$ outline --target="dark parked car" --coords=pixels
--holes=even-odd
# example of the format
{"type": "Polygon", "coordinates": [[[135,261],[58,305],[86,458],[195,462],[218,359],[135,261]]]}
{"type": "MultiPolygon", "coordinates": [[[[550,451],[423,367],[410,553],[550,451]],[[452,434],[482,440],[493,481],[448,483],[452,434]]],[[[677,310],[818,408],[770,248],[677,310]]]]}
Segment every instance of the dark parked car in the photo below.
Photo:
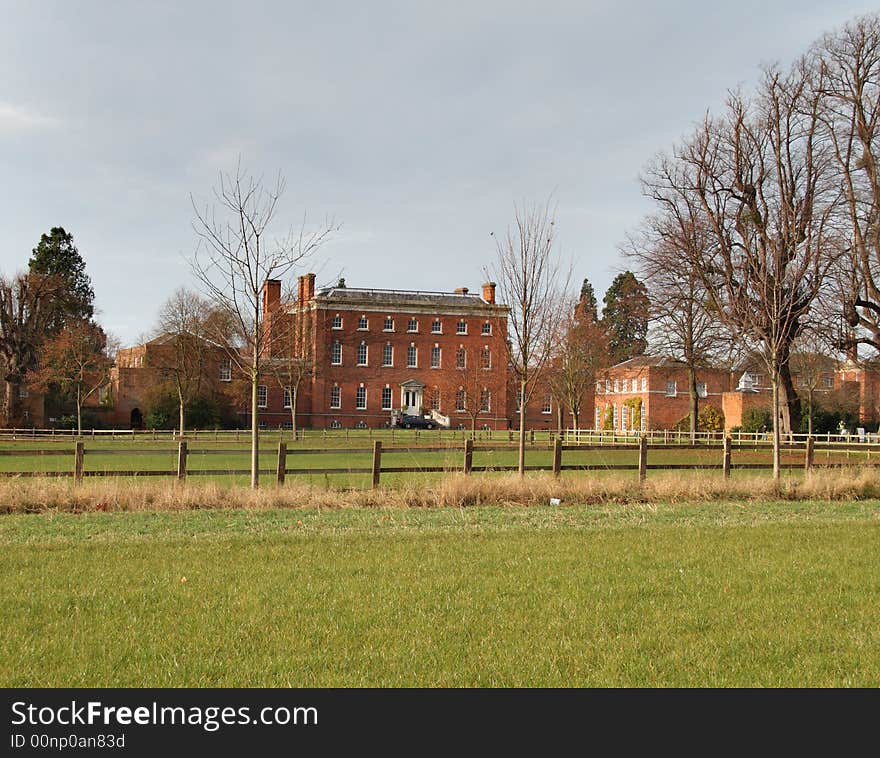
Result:
{"type": "Polygon", "coordinates": [[[433,429],[437,427],[437,423],[431,419],[416,415],[402,415],[398,422],[398,426],[409,429],[433,429]]]}

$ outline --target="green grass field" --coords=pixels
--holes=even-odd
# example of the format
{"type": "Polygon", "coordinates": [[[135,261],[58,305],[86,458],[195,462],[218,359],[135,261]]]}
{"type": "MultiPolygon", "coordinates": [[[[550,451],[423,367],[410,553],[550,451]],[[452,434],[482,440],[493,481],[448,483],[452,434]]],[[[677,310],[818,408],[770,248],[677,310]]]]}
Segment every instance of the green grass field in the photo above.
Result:
{"type": "Polygon", "coordinates": [[[880,686],[880,502],[665,503],[416,509],[256,510],[16,515],[0,517],[0,564],[6,584],[0,599],[0,685],[20,686],[880,686]]]}

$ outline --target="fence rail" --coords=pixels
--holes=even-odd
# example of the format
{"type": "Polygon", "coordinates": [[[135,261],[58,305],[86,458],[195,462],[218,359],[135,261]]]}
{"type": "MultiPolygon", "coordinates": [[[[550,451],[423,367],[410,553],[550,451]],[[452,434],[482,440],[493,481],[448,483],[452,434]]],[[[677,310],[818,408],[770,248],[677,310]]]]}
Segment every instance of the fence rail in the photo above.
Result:
{"type": "MultiPolygon", "coordinates": [[[[566,429],[561,431],[553,430],[527,430],[526,440],[529,445],[550,444],[559,436],[565,444],[611,446],[616,445],[637,446],[642,437],[647,438],[650,444],[665,444],[679,446],[722,446],[725,436],[730,436],[734,444],[772,444],[772,432],[698,432],[693,435],[689,432],[672,430],[655,430],[622,432],[600,429],[566,429]]],[[[261,430],[261,439],[275,441],[302,442],[310,440],[375,440],[388,441],[403,440],[448,442],[463,441],[468,438],[496,443],[515,443],[518,439],[518,430],[476,430],[463,429],[405,430],[398,428],[364,429],[299,429],[295,431],[277,428],[261,430]]],[[[250,429],[218,430],[188,430],[182,436],[175,430],[90,429],[78,434],[76,430],[44,428],[0,429],[0,441],[24,441],[38,439],[71,440],[81,439],[146,440],[158,441],[201,440],[247,442],[250,438],[250,429]]],[[[880,433],[857,429],[811,435],[815,442],[880,445],[880,433]]],[[[810,435],[805,433],[783,435],[782,445],[805,444],[810,435]]]]}
{"type": "MultiPolygon", "coordinates": [[[[475,444],[474,440],[466,438],[462,445],[384,445],[382,440],[374,440],[371,447],[321,448],[290,447],[283,439],[277,446],[274,468],[259,469],[261,476],[275,475],[278,484],[283,484],[286,476],[356,474],[370,474],[373,487],[379,486],[382,474],[503,472],[517,470],[517,466],[499,462],[493,465],[474,465],[474,453],[493,452],[512,452],[511,444],[475,444]],[[297,457],[341,454],[347,456],[371,456],[370,465],[321,466],[309,467],[298,465],[297,457]],[[438,453],[461,456],[458,462],[428,462],[424,465],[383,465],[383,456],[405,454],[414,456],[438,453]]],[[[526,464],[525,471],[551,471],[555,476],[565,471],[637,471],[639,481],[644,482],[648,471],[721,470],[726,478],[735,470],[771,470],[773,464],[744,460],[734,461],[733,452],[769,451],[770,443],[759,441],[735,443],[729,436],[722,439],[719,447],[703,443],[687,447],[674,443],[651,444],[646,434],[629,444],[564,443],[560,435],[547,444],[535,443],[530,449],[530,455],[540,451],[552,451],[551,464],[526,464]],[[626,451],[637,453],[637,462],[589,463],[565,460],[565,453],[591,451],[626,451]],[[699,460],[653,463],[649,462],[650,452],[672,451],[719,454],[716,461],[699,460]]],[[[246,455],[246,449],[189,448],[190,440],[179,440],[175,448],[153,449],[117,449],[105,447],[86,447],[85,441],[78,439],[70,449],[18,448],[0,451],[2,457],[67,456],[73,458],[68,471],[0,471],[0,477],[72,477],[77,482],[94,477],[175,477],[181,482],[192,476],[242,476],[250,474],[250,468],[193,468],[188,464],[192,455],[246,455]],[[176,456],[176,468],[107,470],[87,468],[87,462],[92,456],[176,456]]],[[[808,437],[804,442],[788,442],[785,449],[787,454],[799,453],[803,455],[802,464],[786,460],[780,466],[786,470],[852,466],[851,453],[859,453],[857,465],[872,467],[880,466],[880,444],[828,442],[808,437]],[[817,460],[817,454],[825,452],[825,462],[817,460]],[[878,454],[877,460],[871,461],[872,453],[878,454]]]]}
{"type": "MultiPolygon", "coordinates": [[[[441,428],[426,430],[389,427],[377,429],[300,429],[294,431],[280,428],[260,430],[260,438],[266,440],[301,442],[311,440],[396,440],[409,440],[463,441],[467,436],[491,441],[515,443],[518,439],[518,432],[514,430],[472,430],[460,428],[452,429],[441,428]]],[[[212,430],[187,430],[183,436],[176,430],[91,429],[79,433],[75,430],[30,428],[0,429],[0,441],[24,441],[38,439],[66,440],[89,439],[176,441],[181,439],[246,442],[250,440],[250,429],[212,430]]],[[[531,444],[550,439],[558,433],[545,430],[527,430],[526,443],[531,444]]]]}

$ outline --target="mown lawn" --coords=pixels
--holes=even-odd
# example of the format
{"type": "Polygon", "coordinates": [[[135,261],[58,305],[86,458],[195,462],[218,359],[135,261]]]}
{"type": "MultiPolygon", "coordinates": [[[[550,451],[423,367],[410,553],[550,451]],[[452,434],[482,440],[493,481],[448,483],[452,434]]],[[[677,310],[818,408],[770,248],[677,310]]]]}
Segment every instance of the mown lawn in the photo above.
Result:
{"type": "Polygon", "coordinates": [[[0,600],[0,686],[879,686],[880,674],[880,501],[851,503],[740,503],[481,508],[228,511],[0,516],[0,566],[6,582],[0,600]]]}

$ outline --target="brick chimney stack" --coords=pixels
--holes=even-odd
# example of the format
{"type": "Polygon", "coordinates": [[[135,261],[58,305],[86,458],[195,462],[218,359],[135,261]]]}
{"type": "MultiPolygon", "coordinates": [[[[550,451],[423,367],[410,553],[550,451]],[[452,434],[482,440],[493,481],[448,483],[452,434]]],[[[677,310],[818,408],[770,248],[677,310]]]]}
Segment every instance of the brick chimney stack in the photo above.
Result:
{"type": "Polygon", "coordinates": [[[495,298],[496,282],[487,282],[482,285],[482,299],[489,304],[495,304],[495,298]]]}
{"type": "Polygon", "coordinates": [[[298,277],[298,305],[302,306],[314,298],[315,282],[316,275],[313,273],[309,273],[302,276],[298,277]]]}
{"type": "Polygon", "coordinates": [[[280,303],[281,295],[281,288],[282,284],[280,280],[268,279],[264,282],[262,304],[264,314],[270,313],[277,309],[280,303]]]}
{"type": "Polygon", "coordinates": [[[858,343],[852,342],[846,349],[845,353],[848,362],[854,365],[858,364],[859,359],[858,352],[858,343]]]}

